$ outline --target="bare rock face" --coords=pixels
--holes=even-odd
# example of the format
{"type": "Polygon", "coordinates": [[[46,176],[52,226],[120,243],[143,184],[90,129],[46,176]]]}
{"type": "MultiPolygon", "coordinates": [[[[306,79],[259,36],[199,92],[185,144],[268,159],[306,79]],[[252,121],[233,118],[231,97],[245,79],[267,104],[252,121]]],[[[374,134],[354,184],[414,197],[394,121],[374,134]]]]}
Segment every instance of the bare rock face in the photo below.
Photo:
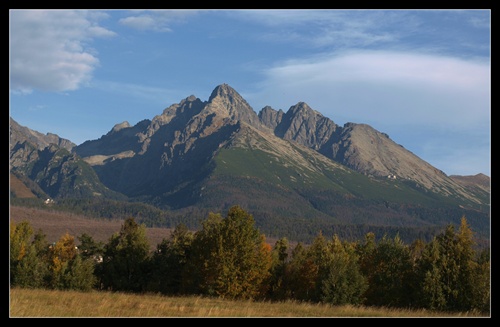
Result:
{"type": "Polygon", "coordinates": [[[454,182],[441,171],[432,166],[414,154],[390,139],[387,134],[379,132],[370,126],[365,124],[361,124],[347,123],[343,129],[340,138],[336,144],[332,154],[334,159],[356,170],[365,174],[381,177],[396,178],[412,180],[422,185],[427,188],[431,189],[440,185],[457,186],[454,182]]]}
{"type": "Polygon", "coordinates": [[[76,144],[67,139],[61,138],[57,135],[52,133],[43,134],[20,125],[13,119],[10,116],[10,121],[9,125],[10,129],[10,146],[11,148],[17,144],[23,143],[28,140],[29,142],[37,147],[37,149],[42,150],[47,147],[51,144],[55,144],[70,151],[76,144]]]}
{"type": "Polygon", "coordinates": [[[87,162],[95,166],[99,165],[99,172],[106,184],[122,192],[135,195],[147,193],[156,187],[155,192],[164,192],[178,183],[188,183],[203,175],[206,164],[218,149],[229,140],[230,136],[238,130],[242,124],[263,128],[257,115],[247,102],[232,88],[225,83],[214,89],[208,101],[204,102],[192,95],[181,101],[166,108],[161,115],[156,116],[150,121],[143,121],[142,126],[127,127],[123,125],[104,136],[91,146],[87,144],[74,148],[76,152],[82,154],[87,162]],[[111,143],[112,137],[117,138],[111,143]]]}
{"type": "Polygon", "coordinates": [[[92,169],[82,158],[68,150],[74,148],[75,144],[54,134],[43,135],[26,127],[21,126],[11,118],[10,131],[10,152],[9,169],[13,175],[22,176],[23,180],[35,185],[44,191],[35,193],[55,198],[76,197],[92,197],[101,196],[111,198],[126,198],[122,195],[110,190],[101,183],[97,175],[92,169]]]}
{"type": "Polygon", "coordinates": [[[208,113],[215,113],[221,117],[226,117],[234,121],[238,121],[257,127],[261,124],[257,115],[250,105],[232,88],[227,84],[223,84],[216,87],[213,91],[208,101],[208,103],[205,109],[208,113]]]}
{"type": "Polygon", "coordinates": [[[282,121],[284,114],[283,110],[279,109],[278,111],[269,106],[265,106],[258,114],[259,119],[262,124],[274,131],[280,122],[282,121]]]}
{"type": "Polygon", "coordinates": [[[305,102],[300,102],[297,104],[289,108],[289,109],[275,129],[275,134],[278,136],[288,140],[292,140],[315,150],[321,149],[329,140],[335,132],[338,126],[335,123],[318,112],[312,109],[305,102]]]}
{"type": "Polygon", "coordinates": [[[13,119],[10,116],[9,133],[10,138],[9,146],[10,154],[9,167],[10,169],[24,166],[28,163],[35,162],[39,159],[39,152],[52,145],[53,144],[69,151],[76,146],[74,143],[66,139],[61,138],[55,134],[50,133],[44,134],[41,133],[20,125],[13,119]]]}
{"type": "Polygon", "coordinates": [[[113,128],[111,132],[114,133],[115,133],[122,129],[130,127],[130,124],[126,121],[123,122],[119,124],[116,124],[113,128]]]}

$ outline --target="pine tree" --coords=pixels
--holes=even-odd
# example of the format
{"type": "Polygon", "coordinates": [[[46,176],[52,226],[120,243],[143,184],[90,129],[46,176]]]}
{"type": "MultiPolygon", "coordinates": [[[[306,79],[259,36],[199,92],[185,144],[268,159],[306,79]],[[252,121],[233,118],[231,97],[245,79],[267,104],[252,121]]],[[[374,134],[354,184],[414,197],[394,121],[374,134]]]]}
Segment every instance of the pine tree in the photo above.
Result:
{"type": "Polygon", "coordinates": [[[127,291],[138,292],[142,291],[145,285],[146,269],[149,258],[149,244],[147,239],[145,226],[137,224],[133,218],[127,218],[121,228],[119,233],[113,234],[110,239],[105,245],[101,274],[100,279],[104,288],[115,291],[127,291]]]}
{"type": "Polygon", "coordinates": [[[456,234],[453,225],[448,225],[444,232],[435,237],[433,241],[428,244],[424,250],[417,266],[418,275],[420,282],[420,306],[432,309],[454,311],[489,310],[489,262],[478,263],[474,249],[473,233],[467,223],[466,218],[462,217],[459,230],[456,234]]]}
{"type": "Polygon", "coordinates": [[[268,297],[274,300],[283,300],[289,298],[289,284],[290,280],[288,262],[288,257],[289,243],[286,238],[282,238],[275,242],[272,252],[272,265],[270,271],[270,275],[268,283],[269,289],[268,297]]]}
{"type": "Polygon", "coordinates": [[[150,275],[148,279],[148,290],[165,294],[178,294],[184,292],[183,285],[183,275],[190,257],[192,244],[194,237],[192,232],[190,232],[184,224],[179,224],[171,234],[169,239],[163,239],[161,243],[157,245],[157,250],[152,254],[150,265],[150,275]]]}
{"type": "Polygon", "coordinates": [[[397,234],[392,240],[384,235],[369,256],[370,265],[370,269],[365,271],[367,277],[369,281],[369,286],[366,292],[366,304],[373,305],[395,307],[407,307],[411,301],[409,295],[411,295],[410,284],[410,277],[413,271],[413,265],[411,260],[409,247],[404,244],[397,234]]]}
{"type": "Polygon", "coordinates": [[[292,251],[292,257],[288,266],[289,268],[289,273],[288,273],[290,281],[288,285],[290,295],[292,299],[307,301],[311,300],[315,294],[318,275],[319,267],[310,255],[308,249],[303,244],[299,242],[292,251]]]}

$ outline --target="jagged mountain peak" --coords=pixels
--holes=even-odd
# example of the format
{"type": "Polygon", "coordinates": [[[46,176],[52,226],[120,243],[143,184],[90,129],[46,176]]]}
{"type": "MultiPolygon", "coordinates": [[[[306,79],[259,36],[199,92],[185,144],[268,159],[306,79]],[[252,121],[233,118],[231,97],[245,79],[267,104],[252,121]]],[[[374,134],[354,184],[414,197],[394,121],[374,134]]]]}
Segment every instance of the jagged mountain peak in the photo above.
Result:
{"type": "Polygon", "coordinates": [[[219,96],[222,97],[228,97],[230,98],[236,96],[240,96],[237,91],[227,84],[225,83],[217,86],[212,92],[210,96],[208,101],[210,102],[215,98],[219,96]]]}
{"type": "Polygon", "coordinates": [[[261,110],[258,114],[261,123],[269,128],[274,131],[278,124],[282,121],[284,113],[282,109],[279,109],[278,111],[267,105],[263,108],[261,110]]]}
{"type": "Polygon", "coordinates": [[[10,118],[9,126],[10,132],[10,144],[22,143],[27,141],[34,145],[40,150],[48,146],[53,143],[59,146],[68,150],[70,150],[77,145],[67,139],[61,138],[57,134],[51,133],[42,134],[42,133],[32,130],[28,127],[22,126],[15,121],[12,117],[8,117],[10,118]]]}
{"type": "Polygon", "coordinates": [[[309,114],[314,114],[318,116],[323,117],[323,115],[317,111],[311,108],[307,103],[303,102],[298,102],[297,104],[289,108],[289,112],[292,114],[296,114],[300,112],[302,113],[309,114]]]}
{"type": "Polygon", "coordinates": [[[286,139],[295,141],[319,151],[335,132],[338,126],[331,120],[315,110],[313,110],[306,102],[299,102],[295,105],[290,107],[288,111],[282,116],[276,115],[279,120],[274,130],[275,135],[286,139]]]}
{"type": "Polygon", "coordinates": [[[111,133],[115,133],[121,130],[122,129],[130,127],[130,125],[128,121],[125,121],[121,123],[115,125],[110,132],[111,133]]]}
{"type": "Polygon", "coordinates": [[[186,98],[182,100],[177,104],[173,104],[163,110],[162,114],[154,117],[152,121],[161,125],[168,123],[175,117],[179,115],[183,115],[186,113],[191,116],[199,113],[203,104],[201,100],[193,95],[191,95],[186,98]]]}
{"type": "Polygon", "coordinates": [[[262,127],[255,111],[239,93],[227,84],[221,84],[213,90],[204,111],[208,115],[215,113],[217,116],[232,119],[230,120],[246,123],[257,128],[261,128],[262,127]]]}

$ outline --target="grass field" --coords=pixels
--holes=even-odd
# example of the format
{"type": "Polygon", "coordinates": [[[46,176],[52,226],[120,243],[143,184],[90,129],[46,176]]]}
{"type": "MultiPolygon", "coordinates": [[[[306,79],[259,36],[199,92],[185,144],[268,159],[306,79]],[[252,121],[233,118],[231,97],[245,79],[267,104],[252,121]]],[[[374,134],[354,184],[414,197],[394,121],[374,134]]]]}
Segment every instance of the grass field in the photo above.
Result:
{"type": "Polygon", "coordinates": [[[336,318],[345,317],[354,318],[379,318],[388,317],[415,318],[424,317],[429,318],[464,317],[488,317],[477,313],[446,313],[421,310],[416,311],[397,309],[344,306],[333,306],[321,304],[302,303],[290,301],[277,303],[252,301],[246,300],[234,301],[215,298],[205,298],[197,296],[169,297],[153,294],[142,295],[93,291],[89,292],[65,291],[14,288],[10,290],[9,316],[13,318],[18,317],[54,317],[58,318],[71,317],[162,317],[249,317],[264,318],[268,317],[279,318],[311,318],[315,317],[336,318]]]}

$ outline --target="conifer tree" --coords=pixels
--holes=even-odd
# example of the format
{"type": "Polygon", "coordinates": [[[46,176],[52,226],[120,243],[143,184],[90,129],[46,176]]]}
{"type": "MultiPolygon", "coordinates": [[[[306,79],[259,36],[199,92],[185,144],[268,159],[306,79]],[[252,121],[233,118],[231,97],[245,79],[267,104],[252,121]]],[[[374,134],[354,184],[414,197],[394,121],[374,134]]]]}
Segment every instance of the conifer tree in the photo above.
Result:
{"type": "Polygon", "coordinates": [[[369,286],[366,292],[366,304],[371,305],[394,307],[405,307],[409,305],[412,291],[409,287],[413,268],[409,247],[404,244],[397,234],[392,240],[385,235],[378,243],[369,257],[365,258],[365,262],[369,258],[370,264],[370,268],[365,272],[369,282],[369,286]]]}
{"type": "Polygon", "coordinates": [[[292,299],[307,301],[310,301],[316,293],[316,286],[319,268],[313,259],[308,250],[303,244],[299,242],[292,251],[292,257],[289,266],[289,275],[290,281],[288,285],[290,295],[292,299]]]}
{"type": "Polygon", "coordinates": [[[462,217],[459,230],[456,234],[453,225],[448,225],[444,232],[435,237],[433,241],[428,244],[424,250],[417,266],[417,273],[420,283],[419,291],[420,306],[435,310],[459,311],[476,310],[489,310],[489,263],[483,262],[479,265],[474,248],[473,234],[467,223],[466,218],[462,217]]]}
{"type": "Polygon", "coordinates": [[[268,283],[269,289],[268,297],[274,300],[283,300],[289,297],[289,285],[290,280],[288,264],[288,257],[289,243],[286,238],[282,238],[277,240],[272,250],[272,265],[270,271],[270,275],[268,283]]]}
{"type": "Polygon", "coordinates": [[[125,220],[119,232],[112,235],[109,241],[105,245],[101,274],[100,278],[103,288],[115,291],[126,291],[139,292],[143,290],[145,282],[147,262],[149,259],[149,243],[146,236],[146,230],[143,224],[140,225],[136,223],[134,218],[130,217],[125,220]]]}
{"type": "Polygon", "coordinates": [[[184,292],[183,285],[183,275],[190,257],[192,244],[194,237],[193,233],[188,230],[185,224],[179,224],[170,235],[169,239],[163,239],[161,243],[157,245],[157,250],[152,254],[150,265],[150,276],[148,279],[148,290],[158,292],[165,294],[178,294],[184,292]]]}

